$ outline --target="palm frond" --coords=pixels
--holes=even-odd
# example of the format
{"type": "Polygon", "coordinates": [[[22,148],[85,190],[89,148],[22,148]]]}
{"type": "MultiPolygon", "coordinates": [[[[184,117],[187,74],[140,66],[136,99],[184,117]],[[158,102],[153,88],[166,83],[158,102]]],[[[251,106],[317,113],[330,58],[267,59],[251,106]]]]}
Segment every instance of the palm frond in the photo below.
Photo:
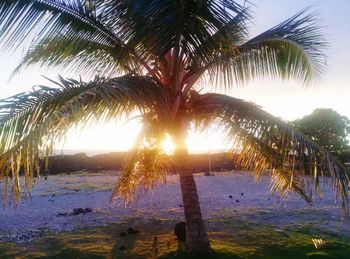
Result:
{"type": "Polygon", "coordinates": [[[323,66],[325,54],[323,53],[324,49],[327,45],[324,35],[317,19],[317,15],[309,12],[309,8],[306,8],[290,18],[269,30],[253,38],[246,43],[246,45],[262,42],[266,40],[278,39],[282,39],[287,41],[291,41],[304,50],[316,66],[323,66]]]}
{"type": "Polygon", "coordinates": [[[232,84],[239,85],[245,84],[254,79],[265,78],[289,80],[293,79],[301,81],[306,86],[317,79],[320,71],[315,69],[308,56],[300,47],[289,41],[275,39],[277,40],[264,41],[248,47],[244,49],[240,48],[238,49],[239,53],[236,58],[232,60],[228,59],[224,59],[218,60],[215,66],[211,67],[208,71],[212,84],[216,86],[223,86],[227,87],[232,84]]]}
{"type": "MultiPolygon", "coordinates": [[[[213,40],[216,41],[222,41],[222,40],[226,41],[227,45],[233,44],[236,47],[242,44],[247,36],[248,34],[247,26],[247,22],[251,17],[248,8],[243,8],[240,13],[238,13],[228,22],[215,33],[212,36],[213,40]]],[[[225,48],[224,44],[220,47],[225,48]]]]}
{"type": "Polygon", "coordinates": [[[198,59],[204,59],[212,55],[208,50],[209,46],[217,44],[210,37],[225,25],[230,22],[235,15],[242,12],[245,8],[234,1],[204,1],[200,2],[192,0],[181,1],[163,0],[139,1],[128,0],[126,1],[114,1],[108,4],[107,11],[105,15],[111,19],[113,24],[118,24],[123,39],[127,40],[131,47],[136,48],[141,53],[152,53],[156,56],[163,56],[170,51],[180,51],[180,47],[187,56],[189,56],[196,51],[198,59]],[[113,19],[112,14],[117,15],[113,19]]]}
{"type": "MultiPolygon", "coordinates": [[[[29,193],[33,181],[35,170],[39,173],[40,169],[40,159],[49,153],[54,145],[65,136],[68,129],[75,126],[80,129],[85,126],[100,122],[113,120],[123,115],[127,116],[136,111],[142,114],[149,112],[153,109],[163,109],[161,97],[162,89],[150,78],[127,75],[119,78],[106,79],[97,77],[93,81],[86,83],[80,81],[61,79],[56,89],[44,87],[39,87],[31,92],[23,93],[7,99],[0,101],[0,167],[1,171],[0,180],[5,179],[8,184],[8,178],[12,178],[12,185],[17,201],[19,197],[20,191],[19,171],[23,169],[29,193]]],[[[6,202],[6,193],[3,201],[6,202]]]]}
{"type": "MultiPolygon", "coordinates": [[[[250,16],[248,9],[242,9],[240,13],[236,14],[230,21],[225,24],[214,33],[210,37],[211,41],[215,43],[207,47],[207,52],[211,53],[211,55],[216,57],[237,55],[238,50],[238,46],[243,43],[248,34],[247,25],[246,23],[250,16]]],[[[191,62],[189,65],[189,72],[187,78],[194,76],[201,73],[202,68],[205,67],[208,62],[208,59],[205,60],[198,58],[199,54],[196,52],[190,54],[191,62]]]]}
{"type": "Polygon", "coordinates": [[[13,74],[17,73],[23,68],[31,65],[38,64],[41,66],[50,67],[54,66],[64,71],[72,71],[89,76],[99,73],[107,77],[118,75],[119,73],[133,71],[135,72],[139,70],[138,66],[128,55],[121,46],[116,45],[114,47],[101,44],[97,42],[93,42],[89,39],[85,39],[84,34],[79,32],[72,36],[59,36],[52,38],[46,38],[36,45],[31,47],[15,70],[13,74]],[[82,35],[79,39],[78,35],[82,35]]]}
{"type": "Polygon", "coordinates": [[[229,87],[233,85],[237,85],[243,84],[252,79],[264,77],[271,78],[294,79],[300,80],[303,84],[307,85],[318,77],[323,72],[325,64],[325,55],[323,51],[327,44],[313,14],[308,14],[308,9],[305,9],[294,16],[271,29],[238,46],[237,51],[230,54],[224,53],[207,64],[202,71],[203,74],[207,69],[212,83],[217,86],[229,87]]]}
{"type": "Polygon", "coordinates": [[[273,176],[272,191],[279,191],[283,195],[294,189],[308,202],[312,201],[312,192],[307,192],[304,180],[309,176],[314,183],[314,188],[316,191],[316,195],[320,195],[320,178],[330,179],[334,188],[341,197],[343,208],[346,208],[347,202],[350,173],[340,162],[329,153],[321,148],[310,139],[286,123],[265,112],[254,104],[238,99],[224,95],[216,94],[206,94],[200,95],[196,94],[192,99],[193,119],[198,128],[206,126],[210,123],[215,123],[224,128],[227,133],[227,139],[232,144],[234,153],[239,155],[236,161],[245,169],[251,169],[255,171],[258,178],[267,169],[273,169],[272,178],[273,176]]]}
{"type": "Polygon", "coordinates": [[[7,0],[0,1],[0,24],[3,29],[1,33],[1,40],[5,42],[7,46],[19,45],[25,39],[35,30],[37,25],[45,22],[45,28],[42,28],[37,36],[49,36],[75,32],[80,31],[95,33],[92,38],[100,43],[113,46],[118,43],[118,39],[94,17],[91,14],[80,1],[74,0],[67,1],[57,0],[39,0],[27,1],[21,0],[17,1],[7,0]]]}
{"type": "MultiPolygon", "coordinates": [[[[121,60],[115,59],[120,68],[126,68],[129,64],[131,57],[135,57],[133,50],[127,47],[123,41],[114,33],[113,29],[103,24],[99,18],[88,7],[78,0],[71,0],[67,1],[59,0],[34,0],[30,1],[24,0],[15,1],[9,0],[2,0],[0,3],[0,26],[2,29],[0,32],[0,42],[3,43],[3,48],[14,50],[18,47],[26,44],[25,40],[32,40],[32,45],[40,45],[41,51],[44,55],[51,51],[54,44],[59,44],[61,51],[66,50],[67,52],[80,50],[81,52],[85,52],[99,45],[103,49],[112,49],[115,54],[114,58],[119,57],[121,60]],[[63,44],[67,43],[67,38],[72,42],[63,49],[63,44]],[[48,45],[50,39],[54,39],[54,43],[48,45]]],[[[132,70],[132,67],[127,70],[132,70]]]]}
{"type": "Polygon", "coordinates": [[[160,123],[149,116],[145,116],[143,120],[143,127],[137,139],[133,148],[125,162],[122,170],[119,176],[114,190],[110,199],[124,198],[125,203],[128,203],[135,199],[140,190],[144,190],[146,191],[154,187],[158,183],[166,183],[166,176],[171,167],[171,161],[170,157],[162,148],[162,143],[166,136],[162,126],[156,124],[160,123]]]}

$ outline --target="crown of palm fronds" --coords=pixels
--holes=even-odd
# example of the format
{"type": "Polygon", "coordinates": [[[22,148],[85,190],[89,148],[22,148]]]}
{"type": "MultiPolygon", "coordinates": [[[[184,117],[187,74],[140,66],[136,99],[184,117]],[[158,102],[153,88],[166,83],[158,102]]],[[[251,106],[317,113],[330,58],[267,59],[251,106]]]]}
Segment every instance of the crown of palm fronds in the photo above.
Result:
{"type": "Polygon", "coordinates": [[[206,2],[190,1],[175,2],[171,0],[133,1],[89,1],[71,0],[67,1],[57,0],[0,0],[0,25],[3,29],[0,33],[0,41],[7,48],[19,45],[26,39],[35,37],[28,52],[18,68],[22,66],[37,63],[44,65],[53,65],[91,75],[97,72],[102,72],[106,75],[113,75],[127,71],[141,74],[146,71],[156,80],[167,82],[168,76],[183,82],[179,85],[189,90],[200,77],[205,78],[209,75],[212,82],[219,86],[230,87],[237,83],[241,83],[258,76],[267,76],[299,79],[307,84],[318,75],[324,65],[324,53],[325,41],[313,15],[308,14],[306,9],[275,27],[249,40],[247,38],[247,22],[251,17],[248,7],[241,6],[234,1],[210,1],[206,2]],[[184,62],[185,76],[180,80],[179,62],[184,62]],[[171,63],[167,62],[166,55],[171,53],[173,58],[171,63]]]}

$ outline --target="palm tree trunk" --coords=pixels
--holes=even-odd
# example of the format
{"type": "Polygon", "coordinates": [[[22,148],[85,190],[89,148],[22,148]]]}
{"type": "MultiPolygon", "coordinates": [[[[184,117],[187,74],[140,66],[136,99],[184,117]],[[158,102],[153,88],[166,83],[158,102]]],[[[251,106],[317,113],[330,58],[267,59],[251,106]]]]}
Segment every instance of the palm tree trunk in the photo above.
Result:
{"type": "Polygon", "coordinates": [[[180,175],[180,181],[183,203],[184,210],[186,222],[186,251],[190,254],[205,254],[210,252],[210,245],[208,237],[202,217],[201,212],[197,190],[194,178],[191,172],[181,172],[180,175]]]}
{"type": "Polygon", "coordinates": [[[184,137],[180,138],[176,138],[176,145],[177,147],[175,151],[175,170],[179,173],[181,190],[182,195],[186,226],[186,253],[193,255],[206,254],[210,252],[210,245],[208,237],[202,216],[200,206],[196,185],[192,172],[189,171],[187,159],[188,152],[185,144],[184,137]]]}

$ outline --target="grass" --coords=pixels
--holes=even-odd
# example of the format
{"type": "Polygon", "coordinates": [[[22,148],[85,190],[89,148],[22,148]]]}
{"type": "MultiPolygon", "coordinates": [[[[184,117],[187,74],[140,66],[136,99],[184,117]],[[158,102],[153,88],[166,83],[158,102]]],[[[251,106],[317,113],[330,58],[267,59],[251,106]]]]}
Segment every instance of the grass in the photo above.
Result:
{"type": "MultiPolygon", "coordinates": [[[[76,232],[68,232],[55,235],[51,233],[35,241],[23,244],[5,243],[0,243],[0,258],[123,258],[160,258],[164,259],[177,258],[193,258],[176,255],[177,242],[173,233],[174,221],[159,219],[155,219],[145,222],[132,217],[127,222],[90,229],[81,230],[76,232]],[[119,234],[130,226],[140,230],[140,234],[121,237],[119,234]],[[155,253],[153,240],[156,235],[158,239],[157,253],[155,253]],[[126,250],[120,250],[123,246],[126,250]]],[[[213,253],[205,258],[211,259],[224,258],[350,258],[350,238],[339,235],[332,232],[327,232],[317,228],[317,222],[313,225],[297,222],[290,223],[281,229],[277,229],[274,225],[266,223],[258,223],[245,219],[226,215],[207,222],[213,253]],[[313,245],[312,238],[321,238],[331,245],[325,248],[317,250],[313,245]]]]}

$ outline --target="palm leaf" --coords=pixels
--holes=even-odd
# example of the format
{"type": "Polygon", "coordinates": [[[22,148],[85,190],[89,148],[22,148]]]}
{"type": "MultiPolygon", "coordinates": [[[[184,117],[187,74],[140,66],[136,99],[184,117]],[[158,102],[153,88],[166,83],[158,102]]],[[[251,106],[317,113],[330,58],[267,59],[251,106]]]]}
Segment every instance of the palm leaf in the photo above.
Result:
{"type": "Polygon", "coordinates": [[[57,35],[66,33],[71,34],[78,31],[91,32],[90,37],[101,44],[112,45],[118,44],[118,38],[95,18],[91,15],[90,11],[85,8],[80,1],[72,0],[68,1],[56,0],[41,0],[27,1],[21,0],[17,1],[9,0],[2,0],[0,3],[0,24],[3,28],[0,39],[6,43],[8,47],[13,47],[15,42],[20,43],[29,36],[38,25],[43,25],[42,22],[45,22],[45,28],[42,28],[37,36],[42,36],[49,37],[53,35],[57,35]]]}
{"type": "Polygon", "coordinates": [[[236,14],[241,13],[244,8],[232,0],[226,1],[197,1],[191,0],[175,2],[171,0],[162,0],[140,1],[126,0],[128,1],[112,1],[108,5],[108,16],[112,23],[118,25],[122,34],[122,38],[130,42],[130,46],[138,49],[140,53],[151,53],[157,56],[163,56],[172,49],[178,53],[182,49],[188,57],[195,51],[197,54],[197,58],[205,58],[212,54],[207,51],[209,46],[215,44],[211,37],[211,35],[220,29],[233,18],[236,14]],[[117,15],[112,18],[112,14],[117,15]]]}
{"type": "Polygon", "coordinates": [[[294,43],[289,41],[276,39],[257,43],[246,48],[238,48],[239,54],[235,59],[231,60],[230,59],[226,60],[222,59],[217,62],[215,66],[207,71],[213,85],[216,86],[222,85],[226,86],[234,84],[237,85],[245,84],[253,79],[266,78],[275,79],[280,78],[286,80],[296,79],[300,81],[305,85],[309,84],[317,79],[320,71],[314,67],[305,51],[294,43]]]}
{"type": "MultiPolygon", "coordinates": [[[[62,51],[73,52],[85,52],[90,50],[99,46],[103,49],[113,50],[116,66],[118,68],[123,68],[119,71],[129,71],[133,69],[131,58],[138,59],[137,54],[124,43],[115,33],[113,29],[102,23],[100,19],[88,8],[78,0],[62,1],[64,0],[35,0],[31,1],[23,0],[16,1],[10,0],[2,0],[0,3],[0,26],[2,29],[0,33],[0,42],[3,43],[3,47],[15,50],[20,46],[24,44],[26,39],[32,39],[34,45],[40,45],[40,51],[44,59],[52,49],[53,44],[59,45],[58,53],[62,54],[62,51]],[[63,47],[69,38],[70,42],[64,49],[63,47]],[[49,39],[55,41],[50,44],[49,39]]],[[[37,50],[36,54],[40,54],[37,50]]],[[[85,60],[87,62],[92,60],[85,60]]]]}
{"type": "Polygon", "coordinates": [[[135,199],[136,195],[139,193],[140,189],[146,191],[154,187],[156,183],[166,182],[166,175],[169,171],[171,167],[170,156],[163,151],[162,144],[166,136],[162,126],[158,125],[159,121],[151,119],[149,115],[144,117],[143,122],[143,127],[136,141],[132,150],[129,154],[126,160],[111,197],[111,199],[116,199],[120,197],[124,198],[125,203],[128,203],[135,199]]]}
{"type": "Polygon", "coordinates": [[[205,65],[195,73],[196,77],[204,76],[209,76],[210,80],[215,86],[227,88],[233,85],[245,84],[250,80],[263,77],[265,78],[297,79],[307,85],[316,79],[324,69],[325,61],[324,63],[325,56],[323,51],[327,44],[324,39],[322,33],[317,24],[316,16],[312,14],[308,14],[308,9],[305,9],[289,19],[244,43],[237,46],[236,51],[229,53],[222,53],[205,65]]]}
{"type": "Polygon", "coordinates": [[[251,169],[255,171],[258,178],[267,169],[272,168],[273,172],[272,191],[279,191],[283,195],[294,189],[308,202],[312,202],[312,192],[307,192],[305,185],[306,176],[310,177],[314,183],[314,187],[316,194],[321,195],[320,188],[320,179],[324,176],[332,182],[334,187],[341,196],[343,208],[347,206],[348,187],[350,176],[350,172],[335,158],[329,153],[321,148],[310,139],[286,123],[265,112],[255,105],[245,101],[224,95],[216,94],[204,94],[202,95],[194,94],[192,98],[193,119],[199,129],[205,127],[211,123],[217,123],[217,125],[224,128],[227,133],[227,139],[233,146],[232,150],[235,154],[239,154],[236,161],[245,169],[251,169]]]}
{"type": "MultiPolygon", "coordinates": [[[[211,47],[213,48],[207,51],[212,54],[217,56],[232,55],[232,53],[237,52],[237,47],[243,43],[248,34],[247,26],[247,22],[250,18],[250,13],[248,8],[242,8],[242,10],[233,17],[213,34],[210,37],[212,42],[216,42],[211,47]]],[[[197,72],[196,69],[206,64],[205,60],[201,60],[197,58],[198,54],[196,51],[190,61],[195,62],[191,66],[191,73],[195,74],[197,72]]]]}
{"type": "Polygon", "coordinates": [[[83,74],[86,76],[90,76],[96,74],[97,72],[106,76],[113,76],[124,71],[139,70],[137,64],[133,62],[124,50],[125,49],[117,45],[115,46],[109,46],[86,39],[83,33],[75,33],[75,36],[59,36],[52,38],[46,38],[36,45],[31,47],[22,60],[19,66],[15,69],[14,74],[21,70],[24,67],[31,65],[38,64],[42,66],[50,67],[54,66],[62,70],[83,74]]]}
{"type": "Polygon", "coordinates": [[[327,44],[325,40],[321,29],[318,23],[317,15],[310,13],[308,13],[310,8],[306,8],[287,20],[257,36],[248,41],[245,45],[253,44],[258,42],[262,42],[266,40],[275,39],[281,39],[292,42],[297,45],[301,47],[315,64],[321,66],[323,65],[325,55],[324,55],[323,51],[327,44]]]}
{"type": "Polygon", "coordinates": [[[40,159],[48,155],[56,143],[64,137],[68,129],[75,126],[80,129],[86,126],[100,122],[113,120],[123,115],[128,116],[133,112],[148,113],[156,108],[164,110],[163,103],[161,99],[162,89],[150,78],[127,75],[119,78],[106,79],[97,77],[94,81],[88,83],[72,80],[61,79],[59,83],[60,87],[56,89],[43,87],[0,101],[0,167],[1,171],[0,180],[11,177],[13,190],[18,201],[20,189],[19,172],[23,168],[27,186],[29,192],[33,181],[35,170],[39,173],[40,169],[40,159]]]}

